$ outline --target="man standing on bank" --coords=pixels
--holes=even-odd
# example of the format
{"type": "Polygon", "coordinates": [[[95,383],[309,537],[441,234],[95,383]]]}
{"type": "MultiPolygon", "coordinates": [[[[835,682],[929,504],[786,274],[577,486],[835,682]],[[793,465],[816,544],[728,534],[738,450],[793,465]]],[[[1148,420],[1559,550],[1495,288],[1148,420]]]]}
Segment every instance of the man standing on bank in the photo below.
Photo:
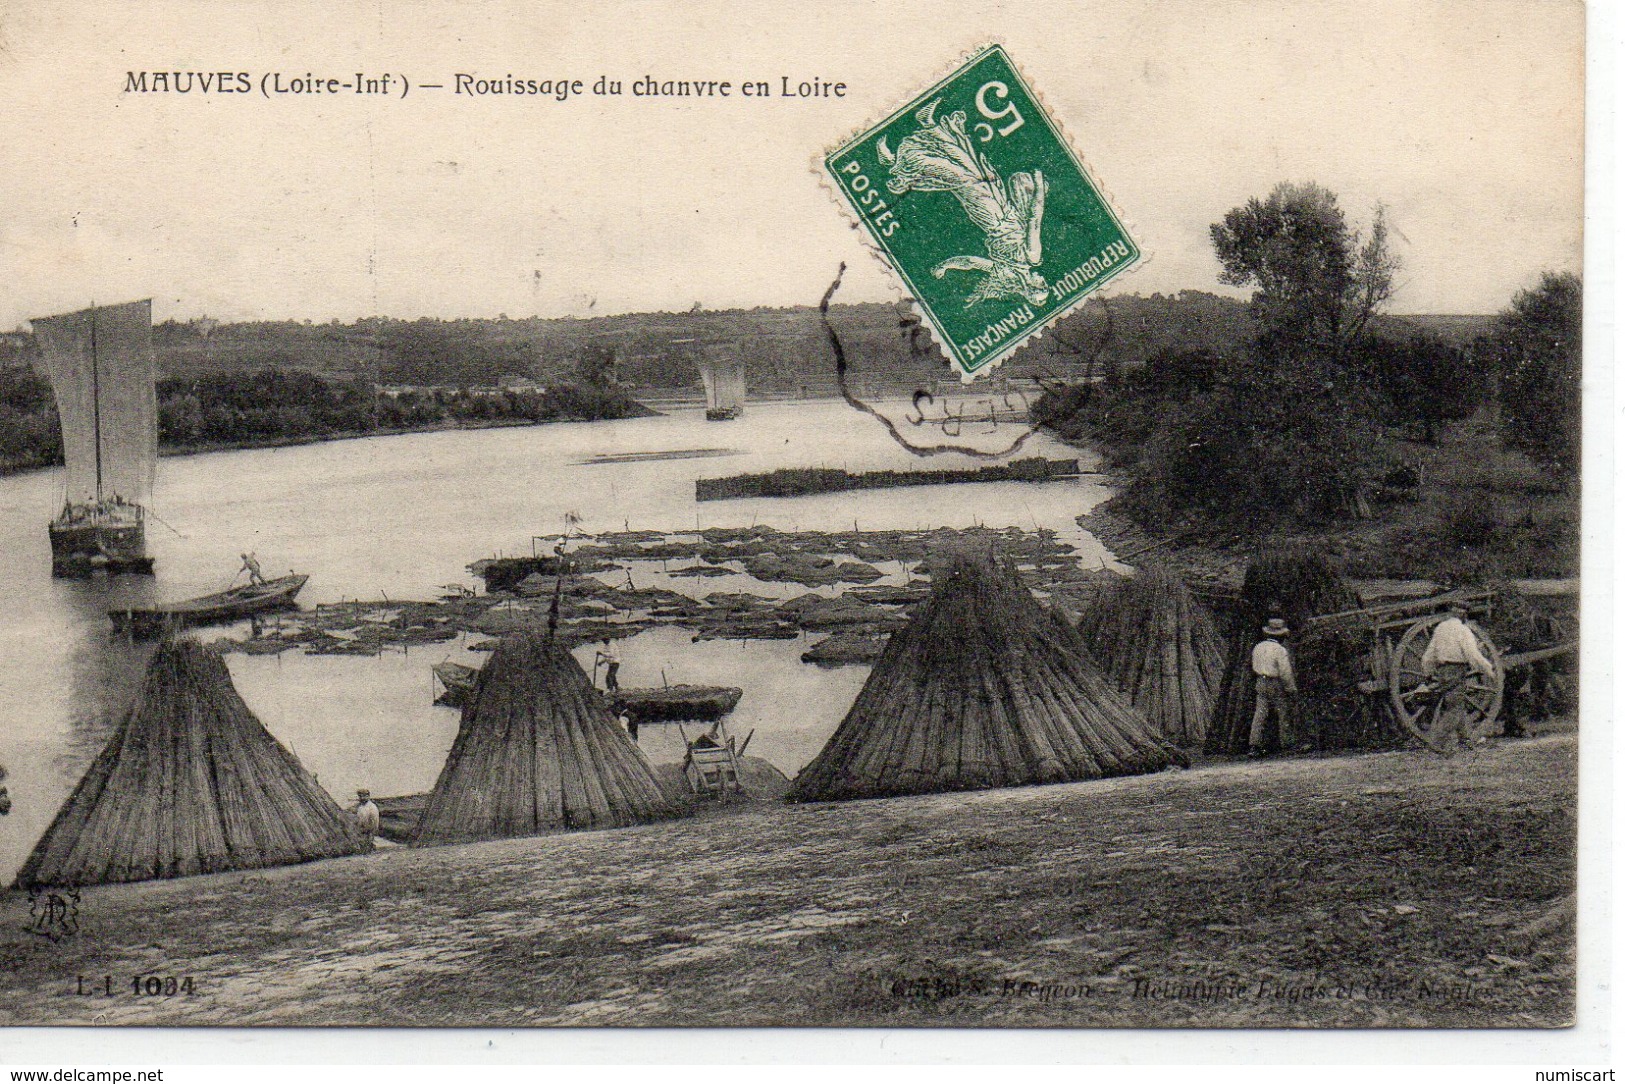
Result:
{"type": "Polygon", "coordinates": [[[1262,630],[1264,638],[1255,645],[1252,654],[1252,668],[1255,679],[1256,700],[1249,738],[1248,757],[1257,758],[1265,755],[1266,725],[1271,712],[1275,716],[1279,742],[1285,744],[1289,730],[1290,698],[1297,694],[1296,681],[1289,653],[1282,642],[1290,630],[1282,618],[1271,618],[1262,630]]]}
{"type": "Polygon", "coordinates": [[[372,800],[369,789],[358,789],[357,794],[357,801],[352,810],[359,828],[370,844],[377,835],[380,828],[381,814],[379,808],[372,800]]]}
{"type": "Polygon", "coordinates": [[[1475,738],[1468,730],[1467,697],[1471,672],[1475,672],[1493,684],[1495,677],[1494,666],[1480,648],[1476,634],[1466,622],[1468,605],[1457,598],[1449,604],[1450,616],[1436,625],[1420,663],[1424,679],[1430,681],[1439,699],[1438,735],[1467,744],[1475,738]]]}

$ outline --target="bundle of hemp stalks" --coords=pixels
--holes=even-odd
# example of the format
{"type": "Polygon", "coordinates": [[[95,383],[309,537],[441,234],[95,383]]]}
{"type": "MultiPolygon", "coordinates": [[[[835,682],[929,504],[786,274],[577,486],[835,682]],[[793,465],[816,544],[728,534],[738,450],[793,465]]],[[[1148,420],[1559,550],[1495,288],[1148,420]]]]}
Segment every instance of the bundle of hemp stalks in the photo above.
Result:
{"type": "Polygon", "coordinates": [[[1075,781],[1156,771],[1188,762],[1101,673],[1071,624],[1038,604],[1011,566],[988,553],[942,554],[933,571],[933,594],[891,638],[852,707],[823,750],[797,775],[788,798],[793,801],[826,801],[1075,781]]]}
{"type": "Polygon", "coordinates": [[[1193,597],[1181,577],[1166,567],[1150,565],[1104,589],[1083,612],[1077,628],[1091,652],[1106,673],[1163,734],[1178,745],[1190,746],[1202,744],[1224,671],[1224,645],[1212,613],[1193,597]]]}
{"type": "Polygon", "coordinates": [[[1285,640],[1300,691],[1292,707],[1290,734],[1268,733],[1264,747],[1269,751],[1310,747],[1320,750],[1373,743],[1375,721],[1365,718],[1357,684],[1368,675],[1368,645],[1345,630],[1312,630],[1308,618],[1360,609],[1360,599],[1323,554],[1301,545],[1263,550],[1250,561],[1228,631],[1229,658],[1204,743],[1208,753],[1238,755],[1247,752],[1256,699],[1252,652],[1270,618],[1283,618],[1290,631],[1285,640]]]}
{"type": "Polygon", "coordinates": [[[371,851],[372,843],[286,748],[267,731],[238,694],[218,652],[189,638],[164,642],[153,655],[134,705],[37,844],[16,878],[20,886],[118,883],[268,867],[371,851]]]}

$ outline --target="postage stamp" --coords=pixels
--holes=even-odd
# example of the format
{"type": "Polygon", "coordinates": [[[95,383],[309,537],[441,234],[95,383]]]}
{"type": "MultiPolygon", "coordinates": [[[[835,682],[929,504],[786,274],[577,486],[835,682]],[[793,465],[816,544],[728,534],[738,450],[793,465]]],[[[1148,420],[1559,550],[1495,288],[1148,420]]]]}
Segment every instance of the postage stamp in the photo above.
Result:
{"type": "Polygon", "coordinates": [[[1140,260],[1142,253],[1099,187],[1000,45],[989,46],[971,58],[960,69],[828,156],[824,165],[868,234],[903,280],[946,353],[966,379],[988,371],[1027,341],[1140,260]]]}

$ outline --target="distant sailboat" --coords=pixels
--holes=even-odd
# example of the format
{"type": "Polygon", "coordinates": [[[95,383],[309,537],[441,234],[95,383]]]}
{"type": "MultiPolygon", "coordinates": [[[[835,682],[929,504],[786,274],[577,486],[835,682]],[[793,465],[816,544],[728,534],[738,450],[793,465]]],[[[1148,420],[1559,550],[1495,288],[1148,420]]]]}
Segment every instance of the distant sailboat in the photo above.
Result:
{"type": "Polygon", "coordinates": [[[57,404],[66,466],[66,494],[62,510],[49,526],[54,576],[82,575],[95,570],[151,573],[153,559],[145,555],[145,508],[156,474],[158,420],[154,358],[151,345],[151,301],[146,300],[108,307],[99,307],[31,321],[57,404]]]}
{"type": "Polygon", "coordinates": [[[700,367],[707,402],[706,419],[712,421],[733,420],[743,415],[746,392],[744,361],[735,352],[709,350],[700,367]]]}

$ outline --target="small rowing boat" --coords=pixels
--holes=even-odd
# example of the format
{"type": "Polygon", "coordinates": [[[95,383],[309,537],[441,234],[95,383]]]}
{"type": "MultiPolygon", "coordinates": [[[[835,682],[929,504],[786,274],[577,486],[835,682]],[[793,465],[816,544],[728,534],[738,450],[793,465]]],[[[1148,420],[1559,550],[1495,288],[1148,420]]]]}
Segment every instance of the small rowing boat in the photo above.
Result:
{"type": "Polygon", "coordinates": [[[187,600],[148,608],[109,609],[108,614],[116,630],[129,633],[139,638],[153,637],[174,629],[230,622],[295,605],[294,598],[308,580],[308,575],[290,575],[187,600]]]}
{"type": "Polygon", "coordinates": [[[457,708],[462,708],[473,690],[479,672],[477,668],[447,661],[435,664],[430,668],[443,690],[433,700],[434,704],[457,708]]]}

